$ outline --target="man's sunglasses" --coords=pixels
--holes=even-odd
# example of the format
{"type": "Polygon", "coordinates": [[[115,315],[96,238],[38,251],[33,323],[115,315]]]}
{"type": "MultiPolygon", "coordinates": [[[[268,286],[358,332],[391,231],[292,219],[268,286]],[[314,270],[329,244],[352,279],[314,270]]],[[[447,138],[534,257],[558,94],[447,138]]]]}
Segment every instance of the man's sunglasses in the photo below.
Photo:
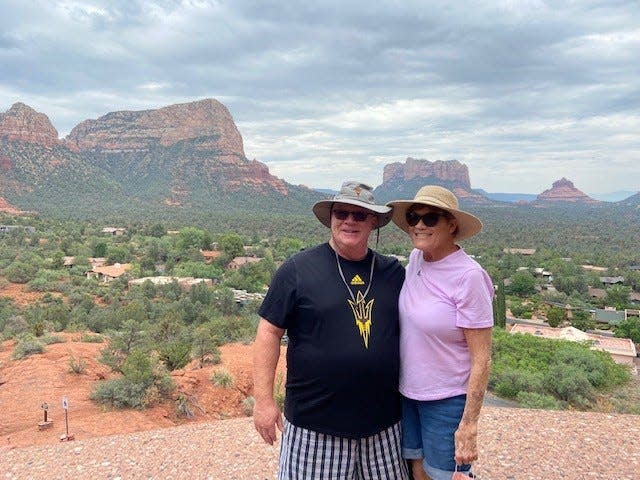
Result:
{"type": "Polygon", "coordinates": [[[436,225],[441,217],[445,217],[446,219],[446,214],[438,212],[428,212],[424,214],[420,215],[414,211],[408,211],[406,214],[406,219],[407,223],[411,226],[416,226],[422,219],[423,224],[428,227],[432,227],[436,225]]]}
{"type": "Polygon", "coordinates": [[[335,209],[333,209],[332,212],[336,219],[343,221],[347,219],[350,214],[355,222],[362,222],[366,220],[369,215],[373,215],[372,213],[361,211],[350,211],[335,209]]]}

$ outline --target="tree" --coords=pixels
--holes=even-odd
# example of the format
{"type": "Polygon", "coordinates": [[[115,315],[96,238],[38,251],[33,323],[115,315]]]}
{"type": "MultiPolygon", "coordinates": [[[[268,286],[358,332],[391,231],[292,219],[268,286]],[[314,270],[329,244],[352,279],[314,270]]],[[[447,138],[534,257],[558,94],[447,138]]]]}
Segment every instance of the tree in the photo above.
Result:
{"type": "Polygon", "coordinates": [[[218,239],[218,245],[220,250],[224,252],[227,258],[232,259],[243,254],[244,250],[244,243],[241,236],[239,234],[232,232],[220,235],[218,239]]]}
{"type": "Polygon", "coordinates": [[[619,285],[613,285],[606,290],[605,305],[614,306],[618,309],[622,310],[626,308],[626,307],[630,301],[630,297],[631,291],[630,287],[619,285]]]}
{"type": "Polygon", "coordinates": [[[634,317],[629,317],[616,326],[615,332],[615,336],[619,338],[630,338],[635,344],[640,344],[640,318],[634,317]]]}
{"type": "Polygon", "coordinates": [[[493,303],[494,324],[499,327],[504,328],[506,325],[506,304],[504,288],[504,281],[499,281],[496,293],[493,303]]]}
{"type": "Polygon", "coordinates": [[[563,323],[566,319],[566,313],[564,309],[552,306],[549,309],[547,313],[547,323],[552,327],[557,327],[563,323]]]}
{"type": "Polygon", "coordinates": [[[511,279],[511,283],[509,287],[510,292],[521,297],[524,297],[535,293],[535,279],[533,275],[527,271],[524,270],[516,272],[511,279]]]}
{"type": "Polygon", "coordinates": [[[590,312],[583,310],[572,310],[572,318],[570,322],[571,326],[583,331],[594,329],[596,325],[595,319],[590,312]]]}

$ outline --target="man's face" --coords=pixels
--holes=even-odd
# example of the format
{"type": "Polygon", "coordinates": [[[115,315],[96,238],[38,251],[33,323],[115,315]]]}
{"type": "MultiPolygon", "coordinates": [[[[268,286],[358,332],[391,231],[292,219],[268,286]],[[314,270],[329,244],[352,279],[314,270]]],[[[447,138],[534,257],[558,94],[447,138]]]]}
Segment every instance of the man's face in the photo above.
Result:
{"type": "Polygon", "coordinates": [[[347,204],[335,203],[332,208],[331,217],[331,227],[332,237],[338,249],[338,253],[349,251],[366,249],[370,233],[377,226],[377,219],[376,215],[361,207],[347,204]]]}

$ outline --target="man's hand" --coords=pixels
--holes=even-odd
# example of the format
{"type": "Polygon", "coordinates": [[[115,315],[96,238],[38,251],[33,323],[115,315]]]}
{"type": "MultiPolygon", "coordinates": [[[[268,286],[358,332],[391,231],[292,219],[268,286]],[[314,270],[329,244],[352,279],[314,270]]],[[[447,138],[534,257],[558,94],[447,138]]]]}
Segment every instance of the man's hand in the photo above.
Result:
{"type": "Polygon", "coordinates": [[[265,401],[260,402],[256,401],[253,412],[254,424],[257,431],[267,444],[273,445],[277,439],[275,430],[276,426],[282,433],[283,429],[283,422],[281,413],[275,401],[273,400],[269,401],[265,401]]]}

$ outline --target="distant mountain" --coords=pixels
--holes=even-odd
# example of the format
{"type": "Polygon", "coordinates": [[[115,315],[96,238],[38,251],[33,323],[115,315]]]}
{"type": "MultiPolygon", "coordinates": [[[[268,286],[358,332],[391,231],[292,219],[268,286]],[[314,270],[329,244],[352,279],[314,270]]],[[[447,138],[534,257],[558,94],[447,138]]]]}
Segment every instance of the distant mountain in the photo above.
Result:
{"type": "Polygon", "coordinates": [[[601,203],[601,202],[590,197],[575,187],[571,181],[563,177],[563,178],[553,183],[552,188],[545,191],[538,195],[534,203],[538,205],[543,205],[563,203],[564,204],[570,203],[584,205],[593,205],[601,203]]]}
{"type": "Polygon", "coordinates": [[[590,194],[591,197],[597,200],[609,202],[617,202],[625,199],[632,196],[638,192],[635,191],[617,191],[613,192],[596,194],[590,194]]]}
{"type": "Polygon", "coordinates": [[[376,200],[381,203],[399,199],[411,199],[422,186],[429,184],[436,184],[449,189],[455,193],[461,203],[480,205],[486,205],[494,203],[486,197],[478,193],[471,188],[468,167],[456,160],[431,162],[427,160],[416,159],[409,157],[405,163],[397,162],[384,166],[383,183],[374,190],[376,200]]]}
{"type": "Polygon", "coordinates": [[[637,193],[627,198],[616,203],[617,206],[627,207],[632,209],[635,210],[640,210],[640,192],[637,193]]]}
{"type": "Polygon", "coordinates": [[[0,167],[4,171],[0,183],[0,194],[9,202],[21,208],[51,213],[71,206],[78,212],[95,213],[115,209],[119,211],[171,208],[182,208],[215,211],[255,210],[257,204],[272,212],[287,213],[308,212],[310,204],[325,196],[305,187],[292,185],[270,174],[267,166],[255,160],[248,160],[244,154],[242,138],[225,106],[213,99],[164,107],[156,110],[111,112],[95,120],[85,120],[75,127],[65,139],[59,140],[55,129],[45,115],[19,102],[0,117],[0,167]]]}

